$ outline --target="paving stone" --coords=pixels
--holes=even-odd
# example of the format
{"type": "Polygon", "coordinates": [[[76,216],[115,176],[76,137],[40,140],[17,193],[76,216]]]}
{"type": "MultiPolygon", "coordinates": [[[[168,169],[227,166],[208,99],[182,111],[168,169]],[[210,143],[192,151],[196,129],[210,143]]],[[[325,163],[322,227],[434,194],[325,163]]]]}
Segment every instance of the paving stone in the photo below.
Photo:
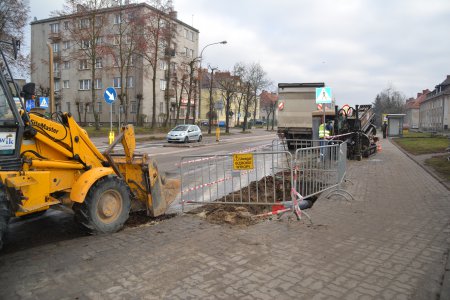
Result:
{"type": "Polygon", "coordinates": [[[269,221],[243,228],[237,228],[209,224],[190,215],[180,216],[152,226],[127,229],[112,235],[83,237],[0,255],[0,298],[15,299],[75,299],[174,299],[435,299],[439,291],[445,264],[444,254],[450,249],[450,195],[446,189],[420,167],[408,158],[387,140],[383,140],[383,152],[372,158],[348,162],[347,177],[353,181],[345,186],[358,200],[349,203],[337,200],[319,199],[310,211],[315,224],[325,226],[308,226],[307,222],[269,221]]]}

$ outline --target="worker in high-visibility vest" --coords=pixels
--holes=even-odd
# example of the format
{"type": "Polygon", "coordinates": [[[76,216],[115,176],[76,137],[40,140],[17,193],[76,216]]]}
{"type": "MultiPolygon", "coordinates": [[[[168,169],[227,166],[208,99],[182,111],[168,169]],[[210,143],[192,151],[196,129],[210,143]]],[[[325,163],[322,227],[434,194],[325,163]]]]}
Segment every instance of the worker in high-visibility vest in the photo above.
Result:
{"type": "Polygon", "coordinates": [[[331,121],[328,121],[326,125],[325,124],[325,123],[320,124],[319,129],[319,138],[322,139],[327,138],[329,137],[331,133],[330,129],[331,125],[331,121]]]}
{"type": "Polygon", "coordinates": [[[332,121],[328,121],[326,125],[325,123],[320,124],[319,129],[319,139],[323,141],[320,142],[320,160],[324,161],[326,154],[325,147],[324,147],[327,143],[325,140],[326,138],[327,140],[331,133],[330,128],[332,129],[331,122],[332,121]]]}

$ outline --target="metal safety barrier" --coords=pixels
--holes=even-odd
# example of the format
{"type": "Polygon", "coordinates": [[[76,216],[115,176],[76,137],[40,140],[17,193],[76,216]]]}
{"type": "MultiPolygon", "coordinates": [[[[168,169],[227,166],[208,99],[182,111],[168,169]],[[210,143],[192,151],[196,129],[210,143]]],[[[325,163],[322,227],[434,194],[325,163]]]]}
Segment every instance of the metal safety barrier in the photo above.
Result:
{"type": "Polygon", "coordinates": [[[304,148],[300,148],[295,151],[294,180],[294,188],[306,199],[311,197],[328,191],[327,198],[331,197],[334,194],[340,195],[348,200],[354,198],[351,194],[342,188],[342,184],[344,183],[346,174],[347,148],[347,143],[342,143],[330,144],[326,142],[322,141],[325,145],[304,148]]]}
{"type": "Polygon", "coordinates": [[[293,185],[293,155],[287,151],[266,151],[260,152],[239,153],[209,156],[186,156],[181,158],[180,166],[181,184],[181,200],[183,212],[186,204],[207,204],[211,203],[249,205],[269,205],[280,204],[291,201],[291,189],[293,185]]]}

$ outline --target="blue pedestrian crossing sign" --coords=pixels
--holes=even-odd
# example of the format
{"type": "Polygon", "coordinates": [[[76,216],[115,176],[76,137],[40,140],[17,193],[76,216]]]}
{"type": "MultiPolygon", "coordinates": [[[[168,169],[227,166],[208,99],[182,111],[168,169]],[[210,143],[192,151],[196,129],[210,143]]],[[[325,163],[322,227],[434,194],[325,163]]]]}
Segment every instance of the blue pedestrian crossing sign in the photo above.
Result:
{"type": "Polygon", "coordinates": [[[35,100],[26,100],[26,109],[28,112],[33,108],[35,107],[35,100]]]}
{"type": "Polygon", "coordinates": [[[324,87],[320,88],[316,88],[316,104],[325,104],[332,103],[332,97],[331,88],[329,87],[324,87]]]}
{"type": "Polygon", "coordinates": [[[40,97],[39,99],[40,107],[43,108],[47,109],[49,106],[49,98],[47,97],[40,97]]]}
{"type": "Polygon", "coordinates": [[[107,87],[104,93],[104,98],[106,102],[106,103],[111,104],[116,100],[117,96],[116,90],[112,87],[107,87]]]}

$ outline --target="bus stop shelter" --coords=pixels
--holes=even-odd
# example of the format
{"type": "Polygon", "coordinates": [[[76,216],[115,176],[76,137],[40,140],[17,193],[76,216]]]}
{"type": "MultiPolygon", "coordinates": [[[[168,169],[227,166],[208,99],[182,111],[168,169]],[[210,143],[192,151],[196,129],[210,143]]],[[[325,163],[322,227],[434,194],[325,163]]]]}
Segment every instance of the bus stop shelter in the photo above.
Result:
{"type": "Polygon", "coordinates": [[[405,114],[387,114],[386,117],[388,122],[387,123],[387,133],[388,137],[402,137],[403,135],[403,126],[405,114]]]}

